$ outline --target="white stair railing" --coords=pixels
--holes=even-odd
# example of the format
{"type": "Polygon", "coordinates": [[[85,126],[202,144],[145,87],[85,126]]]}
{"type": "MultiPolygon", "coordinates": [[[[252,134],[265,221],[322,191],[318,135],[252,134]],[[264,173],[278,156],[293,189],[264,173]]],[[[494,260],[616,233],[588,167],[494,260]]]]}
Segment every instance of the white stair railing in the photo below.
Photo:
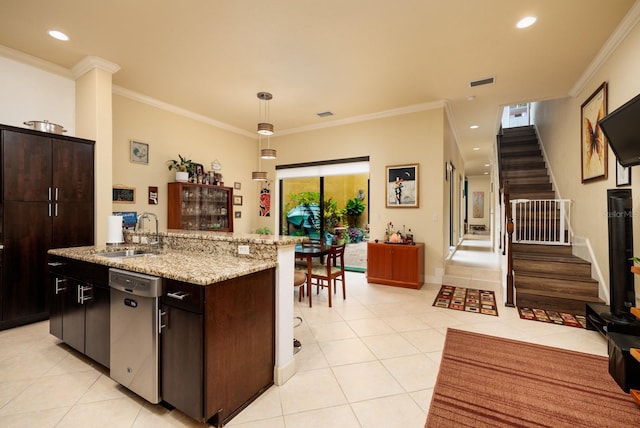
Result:
{"type": "Polygon", "coordinates": [[[510,200],[514,225],[513,242],[518,243],[555,245],[571,245],[570,229],[570,214],[571,200],[563,199],[540,199],[536,200],[524,199],[510,200]]]}

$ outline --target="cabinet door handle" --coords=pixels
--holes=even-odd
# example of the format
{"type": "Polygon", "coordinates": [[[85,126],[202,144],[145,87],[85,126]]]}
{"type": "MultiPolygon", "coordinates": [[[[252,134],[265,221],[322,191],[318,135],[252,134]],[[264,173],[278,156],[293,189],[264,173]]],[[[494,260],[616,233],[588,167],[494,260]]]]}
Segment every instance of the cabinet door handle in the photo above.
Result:
{"type": "Polygon", "coordinates": [[[92,286],[85,286],[79,285],[78,288],[78,303],[83,304],[88,301],[92,300],[92,296],[90,292],[93,290],[92,286]],[[85,292],[87,292],[87,295],[85,295],[85,292]]]}
{"type": "Polygon", "coordinates": [[[55,193],[54,200],[57,201],[58,201],[59,192],[59,188],[56,187],[55,189],[55,193]]]}
{"type": "Polygon", "coordinates": [[[165,329],[166,325],[167,324],[163,324],[163,322],[162,317],[168,313],[166,311],[162,311],[162,309],[159,309],[158,312],[159,313],[158,320],[158,334],[161,334],[164,327],[165,329]]]}
{"type": "Polygon", "coordinates": [[[48,262],[48,266],[53,267],[57,267],[66,265],[66,263],[60,262],[48,262]]]}
{"type": "Polygon", "coordinates": [[[48,216],[51,217],[52,215],[52,205],[50,202],[48,205],[48,216]]]}
{"type": "Polygon", "coordinates": [[[54,216],[57,217],[58,215],[58,204],[56,201],[54,211],[54,216]]]}
{"type": "Polygon", "coordinates": [[[179,300],[183,300],[190,294],[188,293],[183,291],[180,291],[172,293],[167,293],[167,297],[173,298],[179,300]]]}
{"type": "Polygon", "coordinates": [[[52,188],[50,187],[48,187],[48,201],[51,201],[52,199],[52,188]]]}
{"type": "Polygon", "coordinates": [[[66,291],[66,287],[61,286],[61,284],[66,283],[66,279],[64,278],[55,278],[55,294],[57,295],[64,291],[66,291]]]}

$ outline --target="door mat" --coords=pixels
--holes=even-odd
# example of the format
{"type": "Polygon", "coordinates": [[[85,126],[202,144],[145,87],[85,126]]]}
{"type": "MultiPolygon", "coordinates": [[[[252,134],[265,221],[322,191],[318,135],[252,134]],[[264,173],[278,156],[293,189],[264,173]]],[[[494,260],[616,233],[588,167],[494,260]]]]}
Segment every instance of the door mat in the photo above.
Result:
{"type": "Polygon", "coordinates": [[[542,309],[535,309],[523,307],[517,307],[521,319],[533,320],[560,325],[563,325],[580,328],[586,328],[586,316],[554,311],[549,311],[542,309]]]}
{"type": "Polygon", "coordinates": [[[442,285],[432,306],[451,309],[468,312],[498,316],[498,313],[495,298],[495,293],[492,291],[442,285]]]}

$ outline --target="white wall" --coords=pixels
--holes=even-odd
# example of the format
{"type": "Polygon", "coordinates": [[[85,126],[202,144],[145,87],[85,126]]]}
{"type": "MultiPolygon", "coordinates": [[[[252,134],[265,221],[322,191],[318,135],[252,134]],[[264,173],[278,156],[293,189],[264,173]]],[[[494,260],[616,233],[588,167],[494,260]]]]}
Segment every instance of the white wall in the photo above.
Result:
{"type": "MultiPolygon", "coordinates": [[[[608,82],[608,111],[611,112],[639,93],[640,87],[640,26],[636,25],[605,62],[588,80],[577,96],[538,103],[535,112],[536,124],[549,161],[549,167],[554,177],[558,192],[563,198],[572,199],[573,230],[579,241],[584,243],[593,255],[597,270],[601,271],[604,282],[601,286],[601,297],[608,289],[609,273],[607,208],[606,193],[607,189],[616,187],[615,178],[615,155],[608,149],[608,179],[584,183],[581,182],[581,128],[580,119],[581,105],[604,81],[608,82]]],[[[640,169],[632,167],[632,190],[634,211],[640,212],[640,169]]],[[[634,240],[637,254],[640,241],[640,219],[634,215],[634,240]]]]}
{"type": "Polygon", "coordinates": [[[46,120],[63,126],[67,131],[65,135],[75,136],[75,81],[70,77],[66,77],[50,72],[4,57],[0,56],[0,91],[3,100],[0,104],[0,123],[13,126],[27,128],[22,122],[34,120],[46,120]]]}

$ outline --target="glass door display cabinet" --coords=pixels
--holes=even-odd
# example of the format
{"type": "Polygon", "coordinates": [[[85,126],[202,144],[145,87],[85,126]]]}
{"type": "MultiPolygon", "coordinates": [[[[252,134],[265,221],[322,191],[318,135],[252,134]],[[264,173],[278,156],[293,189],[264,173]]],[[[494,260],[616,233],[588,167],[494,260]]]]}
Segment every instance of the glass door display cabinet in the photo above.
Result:
{"type": "Polygon", "coordinates": [[[233,196],[233,188],[211,185],[175,182],[168,184],[168,229],[175,229],[219,231],[228,232],[233,232],[232,200],[233,196]]]}

